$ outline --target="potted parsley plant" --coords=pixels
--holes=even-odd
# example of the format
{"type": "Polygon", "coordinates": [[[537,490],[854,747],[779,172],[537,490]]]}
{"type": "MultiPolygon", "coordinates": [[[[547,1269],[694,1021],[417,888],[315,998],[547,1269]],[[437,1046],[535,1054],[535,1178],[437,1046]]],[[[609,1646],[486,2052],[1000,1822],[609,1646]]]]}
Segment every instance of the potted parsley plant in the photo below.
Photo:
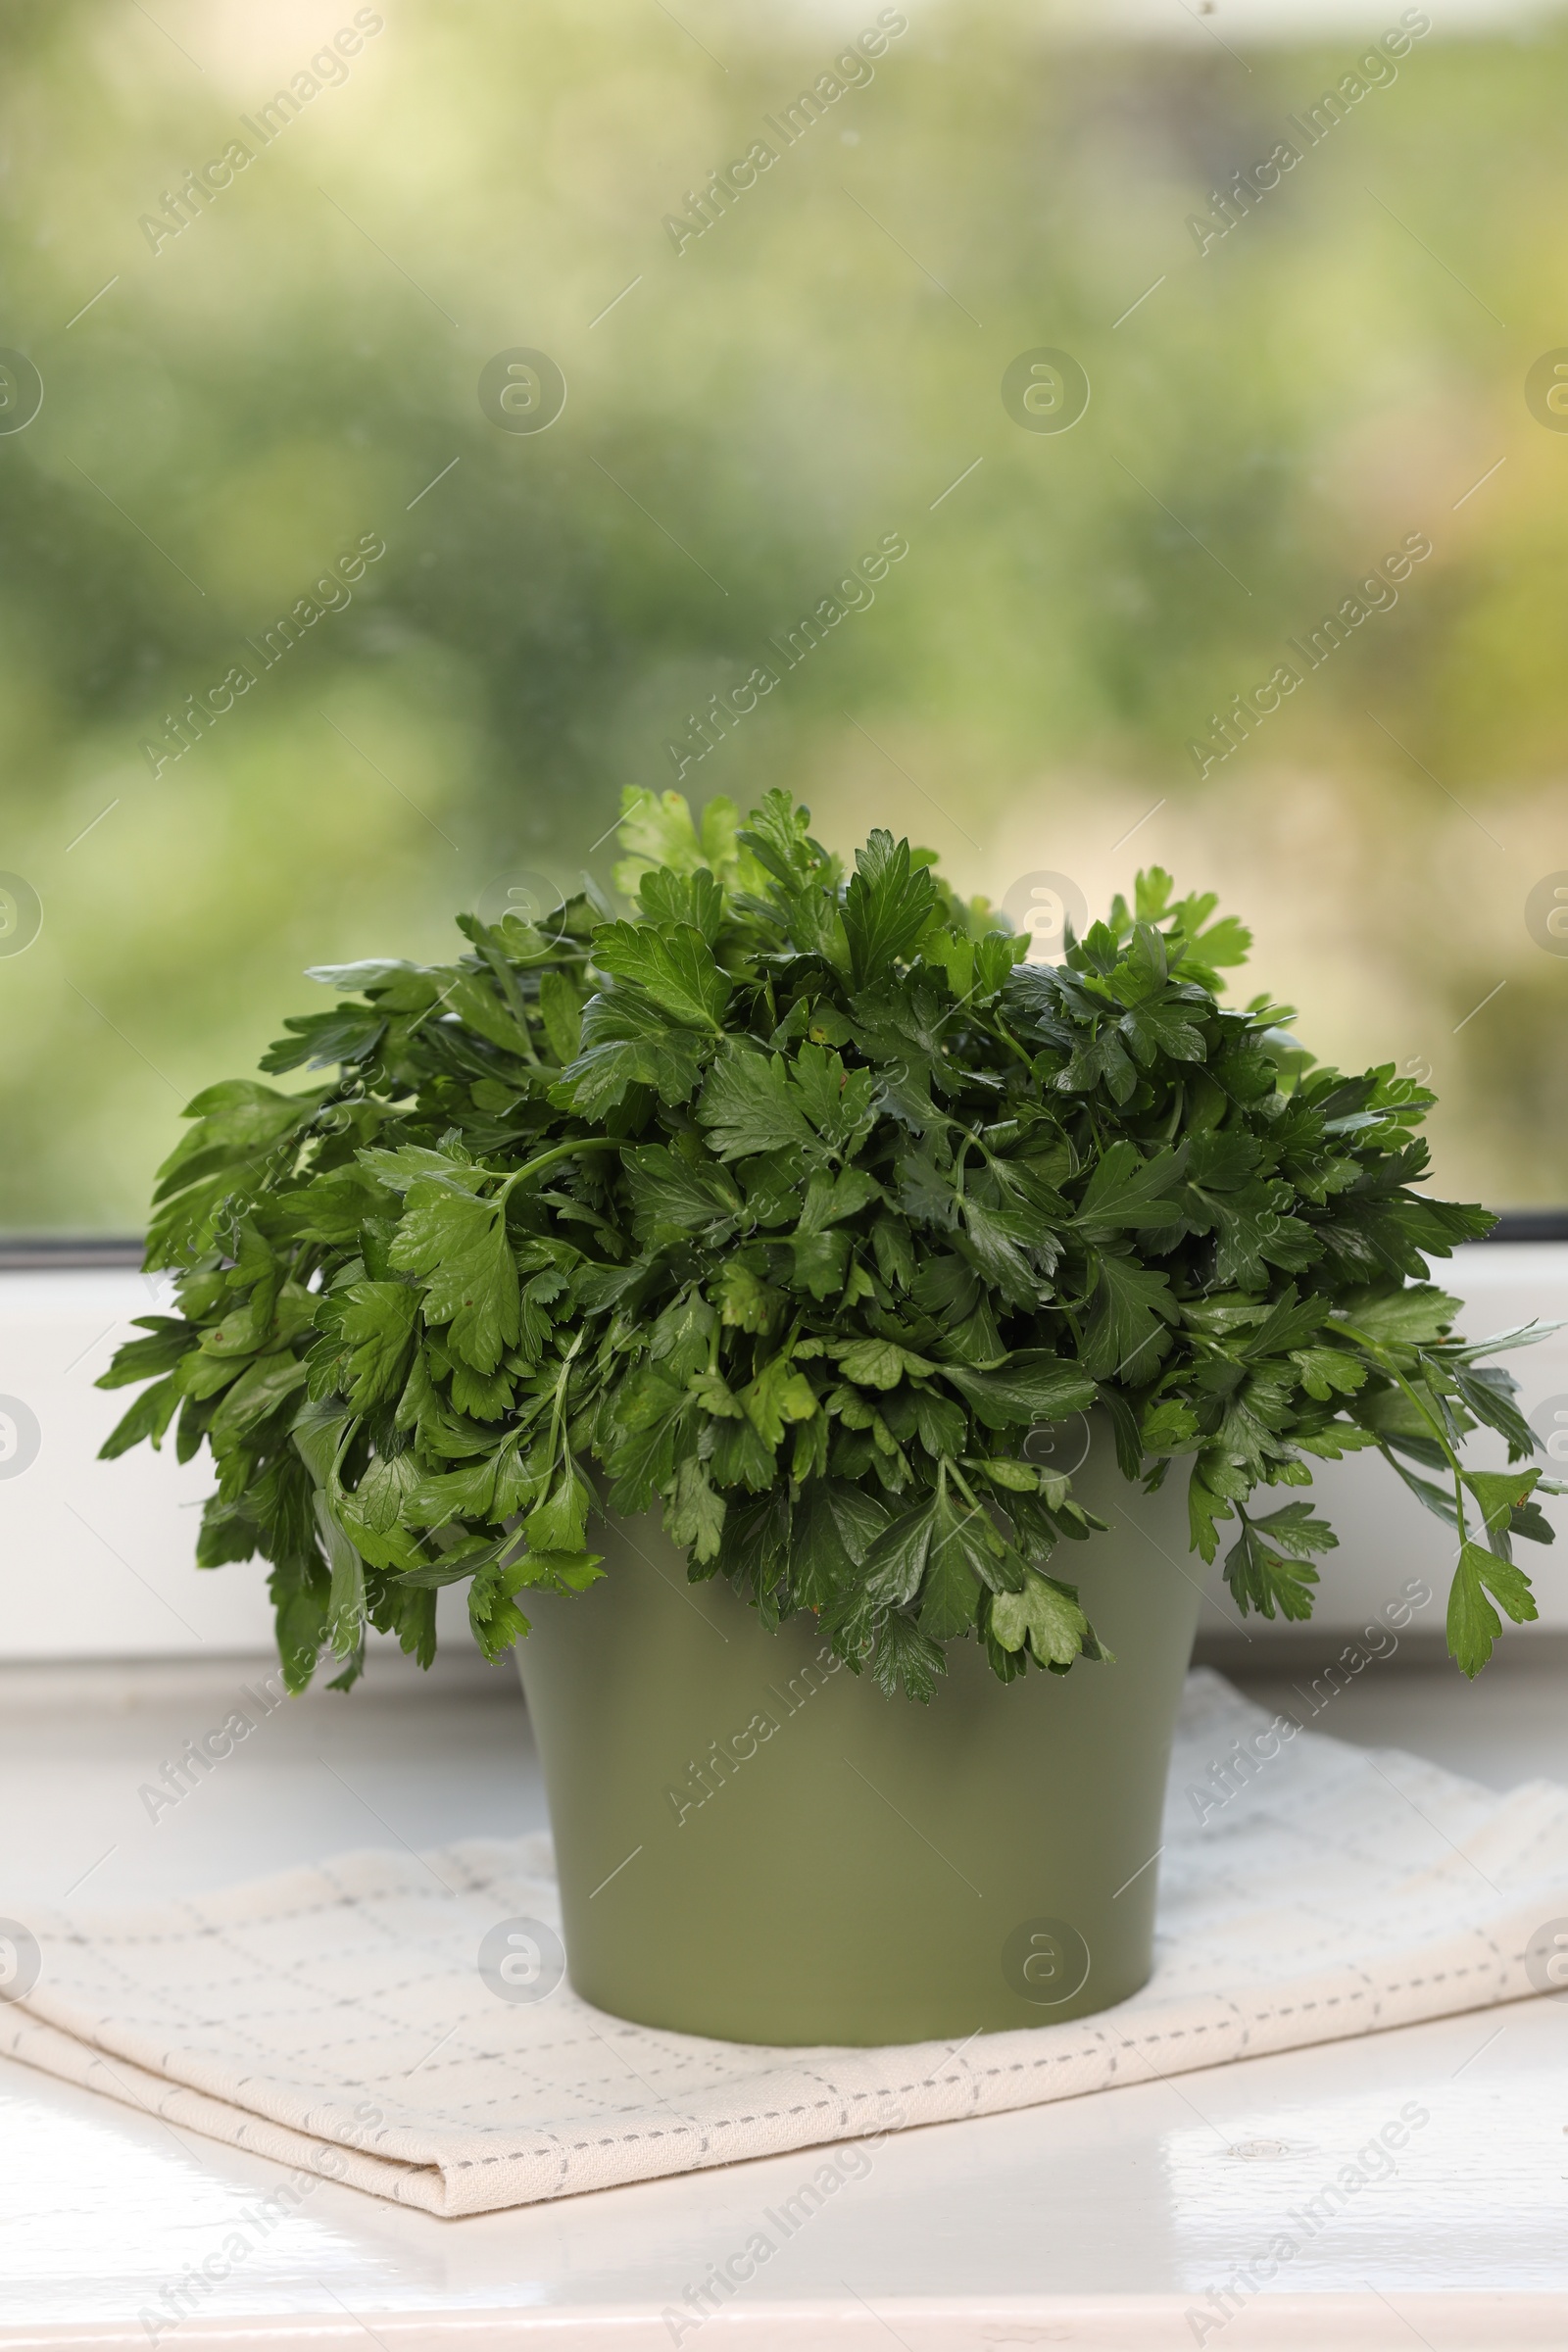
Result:
{"type": "Polygon", "coordinates": [[[104,1451],[173,1433],[181,1460],[208,1446],[219,1477],[199,1537],[202,1567],[265,1556],[291,1688],[328,1651],[353,1684],[372,1626],[429,1664],[439,1588],[460,1585],[485,1656],[517,1648],[556,1832],[571,1981],[605,2009],[662,2026],[776,2043],[891,2041],[1076,2016],[1126,1996],[1149,1972],[1162,1782],[1200,1594],[1188,1556],[1216,1554],[1239,1607],[1303,1618],[1333,1534],[1304,1495],[1314,1461],[1372,1446],[1457,1537],[1449,1646],[1474,1675],[1507,1617],[1537,1614],[1511,1539],[1549,1540],[1534,1467],[1469,1468],[1463,1440],[1484,1423],[1522,1466],[1535,1447],[1509,1379],[1461,1339],[1425,1261],[1489,1229],[1487,1212],[1423,1195],[1425,1092],[1386,1067],[1351,1076],[1313,1066],[1276,1004],[1220,1003],[1249,934],[1152,870],[1054,967],[1037,966],[983,902],[963,904],[910,845],[875,831],[848,874],[781,791],[752,811],[627,793],[618,918],[590,889],[539,924],[459,917],[466,951],[443,967],[389,959],[317,971],[342,1001],[288,1023],[263,1069],[313,1073],[299,1092],[234,1080],[200,1094],[158,1184],[146,1263],[174,1271],[178,1313],[145,1318],[104,1385],[148,1381],[104,1451]]]}

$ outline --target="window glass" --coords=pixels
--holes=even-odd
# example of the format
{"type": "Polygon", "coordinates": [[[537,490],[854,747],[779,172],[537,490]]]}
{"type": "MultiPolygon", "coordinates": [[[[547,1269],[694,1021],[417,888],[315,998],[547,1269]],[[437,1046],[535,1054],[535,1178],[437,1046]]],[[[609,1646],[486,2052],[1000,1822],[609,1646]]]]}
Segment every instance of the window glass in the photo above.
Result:
{"type": "Polygon", "coordinates": [[[1560,304],[1565,40],[1554,11],[1231,4],[853,6],[469,0],[461,9],[63,0],[11,11],[1,96],[9,154],[0,395],[4,819],[0,832],[0,1222],[13,1231],[133,1230],[185,1100],[214,1078],[249,1072],[283,1017],[318,1003],[307,964],[446,952],[453,912],[610,874],[622,786],[748,797],[787,782],[840,848],[879,822],[911,834],[1041,937],[1154,861],[1221,895],[1256,931],[1252,988],[1295,1001],[1321,1054],[1433,1077],[1443,1185],[1502,1207],[1564,1197],[1568,835],[1562,780],[1568,487],[1568,319],[1560,304]]]}

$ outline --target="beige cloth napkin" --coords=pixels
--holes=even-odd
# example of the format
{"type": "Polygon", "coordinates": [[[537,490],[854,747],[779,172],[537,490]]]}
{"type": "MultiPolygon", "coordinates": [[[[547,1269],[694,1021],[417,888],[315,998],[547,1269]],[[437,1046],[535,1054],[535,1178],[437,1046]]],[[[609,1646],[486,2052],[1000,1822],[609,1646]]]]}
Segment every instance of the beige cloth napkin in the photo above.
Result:
{"type": "Polygon", "coordinates": [[[1533,1782],[1501,1797],[1425,1762],[1279,1727],[1211,1673],[1190,1677],[1169,1787],[1154,1977],[1135,1998],[1094,2018],[951,2042],[867,2049],[772,2049],[634,2027],[587,2006],[564,1984],[539,2001],[497,1997],[476,1965],[481,1938],[501,1920],[559,1921],[548,1840],[471,1841],[428,1855],[365,1850],[181,1904],[32,1918],[43,1968],[26,1997],[0,2004],[0,2051],[190,2129],[441,2216],[459,2216],[912,2126],[982,2115],[1510,2000],[1536,1990],[1526,1955],[1568,1910],[1568,1789],[1533,1782]]]}

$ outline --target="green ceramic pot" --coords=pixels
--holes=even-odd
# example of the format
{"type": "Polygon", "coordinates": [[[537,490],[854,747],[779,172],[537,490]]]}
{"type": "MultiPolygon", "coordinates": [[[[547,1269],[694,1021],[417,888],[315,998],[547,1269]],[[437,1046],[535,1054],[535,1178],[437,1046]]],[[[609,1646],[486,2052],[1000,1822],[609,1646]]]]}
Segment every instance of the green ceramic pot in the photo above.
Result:
{"type": "Polygon", "coordinates": [[[1088,1443],[1074,1490],[1111,1528],[1056,1555],[1117,1661],[998,1683],[974,1642],[949,1646],[949,1674],[928,1706],[893,1699],[835,1663],[808,1616],[769,1635],[722,1579],[692,1586],[656,1514],[612,1524],[603,1538],[608,1575],[581,1597],[528,1596],[535,1629],[516,1653],[544,1773],[558,1857],[570,1983],[609,2013],[656,2027],[764,2044],[869,2044],[950,2037],[1080,2017],[1125,1998],[1150,1975],[1162,1802],[1171,1738],[1199,1608],[1180,1475],[1152,1498],[1121,1479],[1100,1415],[1055,1433],[1062,1467],[1088,1443]]]}

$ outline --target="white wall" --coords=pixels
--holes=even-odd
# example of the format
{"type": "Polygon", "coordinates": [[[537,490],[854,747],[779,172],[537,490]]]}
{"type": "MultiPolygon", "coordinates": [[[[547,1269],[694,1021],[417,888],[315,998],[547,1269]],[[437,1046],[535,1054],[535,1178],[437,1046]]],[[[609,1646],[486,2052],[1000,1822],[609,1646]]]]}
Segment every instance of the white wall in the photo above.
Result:
{"type": "Polygon", "coordinates": [[[6,1397],[21,1399],[39,1424],[37,1457],[21,1474],[0,1477],[0,1658],[151,1655],[270,1649],[272,1638],[263,1573],[257,1564],[197,1573],[192,1565],[198,1505],[214,1485],[210,1465],[203,1457],[181,1467],[173,1459],[171,1438],[160,1455],[144,1446],[108,1464],[93,1457],[137,1390],[99,1391],[93,1385],[137,1315],[171,1311],[168,1278],[109,1270],[0,1274],[0,1414],[6,1397]]]}
{"type": "MultiPolygon", "coordinates": [[[[96,1450],[135,1391],[99,1392],[92,1385],[136,1314],[167,1310],[165,1278],[110,1271],[0,1274],[0,1399],[17,1398],[37,1419],[38,1452],[24,1470],[11,1474],[0,1428],[0,1659],[167,1655],[268,1650],[272,1635],[260,1563],[198,1573],[192,1567],[196,1506],[212,1487],[210,1468],[202,1457],[184,1467],[142,1446],[112,1464],[95,1461],[96,1450]]],[[[1409,1496],[1374,1455],[1322,1465],[1313,1494],[1340,1534],[1342,1547],[1325,1562],[1316,1618],[1297,1635],[1361,1625],[1410,1575],[1427,1577],[1441,1600],[1416,1623],[1437,1630],[1452,1553],[1447,1531],[1409,1496]]],[[[1466,1301],[1472,1337],[1532,1318],[1568,1320],[1568,1244],[1520,1244],[1472,1247],[1436,1273],[1466,1301]]],[[[1568,1629],[1568,1512],[1556,1502],[1547,1507],[1562,1533],[1558,1547],[1519,1546],[1537,1587],[1544,1625],[1568,1629]]],[[[1560,1395],[1568,1411],[1567,1330],[1511,1359],[1527,1414],[1560,1395]]],[[[1215,1570],[1206,1576],[1205,1627],[1236,1627],[1236,1617],[1215,1570]]],[[[1247,1631],[1265,1642],[1287,1631],[1250,1618],[1247,1631]]]]}

